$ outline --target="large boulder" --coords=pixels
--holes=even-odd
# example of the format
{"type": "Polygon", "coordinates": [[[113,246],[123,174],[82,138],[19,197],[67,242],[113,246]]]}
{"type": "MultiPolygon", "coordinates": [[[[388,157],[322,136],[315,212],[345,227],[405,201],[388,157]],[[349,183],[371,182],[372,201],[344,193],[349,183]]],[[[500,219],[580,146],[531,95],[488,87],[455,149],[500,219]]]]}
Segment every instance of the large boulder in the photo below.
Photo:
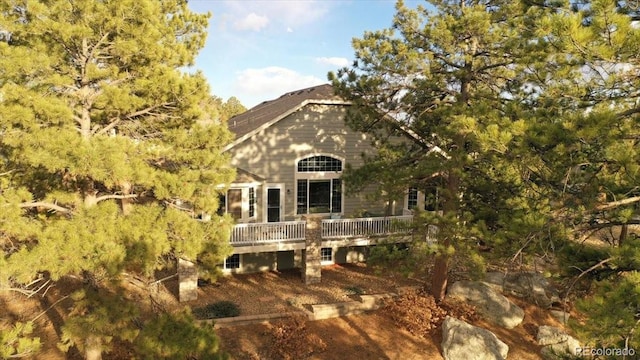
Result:
{"type": "Polygon", "coordinates": [[[468,281],[458,281],[450,286],[446,296],[457,298],[468,302],[475,306],[479,312],[488,320],[493,322],[508,329],[516,327],[523,321],[524,315],[524,311],[492,287],[482,282],[468,281]]]}
{"type": "Polygon", "coordinates": [[[526,299],[542,307],[550,307],[552,304],[560,302],[558,291],[555,289],[543,275],[535,272],[517,272],[504,274],[500,272],[486,272],[484,282],[495,289],[503,293],[526,299]]]}
{"type": "Polygon", "coordinates": [[[442,327],[443,333],[443,339],[442,343],[443,355],[445,360],[458,360],[462,359],[469,360],[503,360],[507,358],[509,347],[491,332],[487,330],[469,324],[465,322],[448,316],[443,323],[442,327]]]}
{"type": "Polygon", "coordinates": [[[543,346],[541,353],[545,359],[561,359],[568,354],[573,355],[578,355],[580,348],[580,342],[561,329],[556,327],[548,326],[540,326],[538,330],[537,339],[539,345],[543,346]]]}

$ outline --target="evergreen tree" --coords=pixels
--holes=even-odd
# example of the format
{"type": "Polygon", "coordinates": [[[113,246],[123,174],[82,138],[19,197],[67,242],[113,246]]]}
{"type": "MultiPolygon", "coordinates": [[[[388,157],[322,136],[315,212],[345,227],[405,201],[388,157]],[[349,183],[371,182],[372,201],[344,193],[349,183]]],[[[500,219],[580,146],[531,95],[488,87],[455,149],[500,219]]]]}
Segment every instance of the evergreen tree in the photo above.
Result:
{"type": "Polygon", "coordinates": [[[195,54],[204,45],[208,15],[191,13],[184,0],[119,0],[115,1],[13,0],[0,2],[0,28],[5,32],[0,45],[0,238],[0,287],[35,294],[67,276],[81,277],[84,287],[74,296],[75,306],[64,327],[66,342],[84,350],[87,357],[98,358],[113,336],[132,341],[139,335],[132,322],[137,310],[124,307],[120,287],[126,273],[151,278],[155,270],[167,267],[167,260],[180,257],[193,260],[205,252],[204,270],[213,270],[228,252],[229,219],[216,217],[219,185],[230,183],[234,174],[221,150],[232,139],[224,123],[204,124],[200,120],[211,116],[202,105],[209,99],[209,88],[201,73],[189,74],[180,70],[193,63],[195,54]],[[195,218],[205,213],[215,215],[211,222],[198,222],[195,218]]]}
{"type": "Polygon", "coordinates": [[[540,27],[550,47],[556,49],[557,54],[545,68],[536,69],[536,77],[548,80],[540,83],[540,95],[537,101],[537,124],[530,134],[532,149],[540,155],[538,178],[548,184],[549,196],[554,199],[555,220],[565,226],[572,241],[562,250],[560,259],[568,274],[585,280],[593,295],[578,301],[578,308],[588,314],[589,319],[577,327],[580,333],[595,346],[640,348],[640,338],[637,334],[640,327],[640,250],[639,234],[629,231],[629,226],[640,224],[640,153],[639,149],[640,133],[640,79],[639,75],[640,30],[620,2],[609,0],[596,0],[560,10],[540,27]]]}
{"type": "Polygon", "coordinates": [[[216,112],[218,121],[227,122],[231,118],[236,115],[243,113],[247,110],[236,97],[232,96],[226,102],[221,98],[216,96],[212,96],[211,101],[216,112]]]}
{"type": "Polygon", "coordinates": [[[524,134],[530,124],[524,115],[525,101],[530,95],[524,85],[526,64],[543,56],[546,50],[530,39],[535,35],[532,19],[548,10],[541,7],[528,7],[517,1],[432,1],[433,11],[418,5],[416,9],[407,8],[400,0],[392,28],[366,33],[363,38],[353,40],[356,59],[352,67],[340,70],[337,75],[329,74],[337,91],[355,104],[347,120],[354,129],[375,134],[380,156],[368,159],[364,168],[353,170],[347,177],[356,187],[372,180],[391,179],[379,192],[397,197],[410,186],[422,189],[428,186],[437,189],[441,200],[442,215],[422,214],[426,221],[439,226],[438,243],[431,287],[433,295],[438,301],[444,298],[451,255],[456,251],[464,252],[482,266],[476,243],[491,242],[498,251],[511,249],[507,245],[530,237],[546,224],[546,216],[533,214],[546,212],[545,205],[532,200],[532,194],[527,192],[528,172],[526,166],[529,155],[524,149],[524,134]],[[389,135],[407,133],[410,142],[391,141],[389,135]],[[371,172],[387,175],[370,176],[371,172]]]}
{"type": "Polygon", "coordinates": [[[471,259],[478,259],[474,244],[478,240],[492,246],[495,253],[506,250],[522,254],[534,245],[557,255],[567,274],[589,281],[593,296],[577,301],[578,308],[593,316],[578,328],[586,340],[598,339],[597,345],[638,348],[637,330],[640,324],[638,235],[629,232],[629,225],[639,224],[639,96],[638,55],[640,51],[640,33],[628,6],[612,0],[598,0],[576,3],[548,1],[533,5],[529,2],[432,1],[435,11],[407,9],[400,1],[392,29],[366,33],[363,39],[355,39],[356,62],[331,77],[338,92],[356,104],[347,121],[353,128],[375,134],[379,155],[367,159],[365,166],[346,173],[353,189],[371,180],[372,170],[387,182],[380,187],[380,194],[399,198],[404,183],[414,187],[437,186],[443,199],[443,216],[421,214],[422,220],[440,225],[432,290],[437,300],[443,298],[450,253],[471,250],[471,259]],[[583,242],[596,231],[608,230],[617,237],[609,244],[594,247],[583,242]],[[387,139],[398,131],[409,135],[413,141],[399,144],[387,139]]]}

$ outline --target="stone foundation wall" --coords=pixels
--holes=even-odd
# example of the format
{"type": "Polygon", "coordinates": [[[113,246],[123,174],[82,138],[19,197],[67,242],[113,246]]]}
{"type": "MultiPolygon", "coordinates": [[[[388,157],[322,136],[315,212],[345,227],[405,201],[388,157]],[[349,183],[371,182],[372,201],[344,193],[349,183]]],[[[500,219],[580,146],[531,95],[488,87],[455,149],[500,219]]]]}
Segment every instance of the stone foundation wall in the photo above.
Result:
{"type": "Polygon", "coordinates": [[[303,218],[306,222],[306,229],[305,250],[303,251],[302,268],[302,279],[305,284],[313,284],[321,282],[321,255],[320,257],[322,240],[321,235],[321,225],[322,217],[308,216],[303,218]]]}
{"type": "Polygon", "coordinates": [[[197,298],[197,287],[198,273],[196,264],[190,261],[182,259],[178,259],[178,269],[179,291],[179,300],[180,302],[196,300],[197,298]]]}

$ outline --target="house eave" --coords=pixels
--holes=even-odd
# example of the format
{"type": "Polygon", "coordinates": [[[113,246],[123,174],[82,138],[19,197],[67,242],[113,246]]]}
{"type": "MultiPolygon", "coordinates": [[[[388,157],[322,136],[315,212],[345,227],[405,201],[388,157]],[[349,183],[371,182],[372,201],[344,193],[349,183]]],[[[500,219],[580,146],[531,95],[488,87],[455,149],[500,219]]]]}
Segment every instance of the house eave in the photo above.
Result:
{"type": "Polygon", "coordinates": [[[347,101],[339,100],[327,100],[309,99],[303,101],[299,104],[276,117],[244,135],[236,139],[232,142],[223,148],[223,152],[228,151],[238,145],[251,138],[255,135],[268,128],[275,124],[281,120],[294,113],[304,107],[311,104],[324,105],[335,105],[348,106],[353,104],[347,101]]]}

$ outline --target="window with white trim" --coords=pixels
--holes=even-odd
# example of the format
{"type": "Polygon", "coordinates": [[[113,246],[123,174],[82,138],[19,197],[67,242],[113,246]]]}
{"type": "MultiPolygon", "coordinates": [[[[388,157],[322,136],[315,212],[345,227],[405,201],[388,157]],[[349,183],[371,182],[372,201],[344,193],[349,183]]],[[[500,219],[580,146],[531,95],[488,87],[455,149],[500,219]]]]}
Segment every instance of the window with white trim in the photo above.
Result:
{"type": "Polygon", "coordinates": [[[321,264],[332,264],[334,263],[333,258],[333,249],[331,248],[321,248],[320,255],[321,264]]]}
{"type": "Polygon", "coordinates": [[[240,258],[240,254],[233,254],[225,259],[224,264],[224,269],[239,269],[241,266],[240,258]]]}
{"type": "Polygon", "coordinates": [[[441,201],[438,187],[433,186],[429,187],[425,190],[424,198],[425,196],[424,205],[424,211],[437,211],[441,210],[441,205],[440,203],[441,201]]]}
{"type": "Polygon", "coordinates": [[[418,207],[419,192],[417,188],[412,187],[411,189],[410,187],[407,193],[407,199],[406,203],[407,205],[407,209],[412,210],[418,207]]]}
{"type": "Polygon", "coordinates": [[[438,190],[437,186],[429,186],[423,191],[417,188],[413,187],[408,189],[405,198],[405,210],[414,210],[418,208],[423,209],[426,211],[436,211],[440,210],[441,206],[441,201],[438,190]]]}
{"type": "Polygon", "coordinates": [[[249,217],[251,218],[255,217],[255,207],[256,203],[255,188],[252,187],[248,189],[249,212],[249,217]]]}
{"type": "Polygon", "coordinates": [[[338,159],[328,156],[321,155],[317,156],[312,156],[298,161],[297,170],[299,172],[329,172],[327,171],[342,172],[342,161],[338,159]]]}
{"type": "Polygon", "coordinates": [[[253,184],[234,184],[238,187],[232,187],[224,194],[219,194],[219,203],[218,214],[221,215],[225,213],[229,214],[238,222],[245,222],[256,218],[256,210],[257,202],[256,189],[253,184]]]}
{"type": "Polygon", "coordinates": [[[343,161],[334,157],[323,155],[315,155],[299,160],[296,165],[296,214],[323,214],[342,213],[342,183],[340,178],[343,167],[343,161]]]}

